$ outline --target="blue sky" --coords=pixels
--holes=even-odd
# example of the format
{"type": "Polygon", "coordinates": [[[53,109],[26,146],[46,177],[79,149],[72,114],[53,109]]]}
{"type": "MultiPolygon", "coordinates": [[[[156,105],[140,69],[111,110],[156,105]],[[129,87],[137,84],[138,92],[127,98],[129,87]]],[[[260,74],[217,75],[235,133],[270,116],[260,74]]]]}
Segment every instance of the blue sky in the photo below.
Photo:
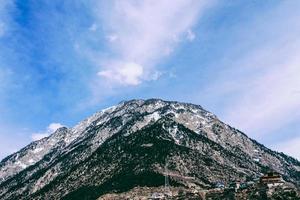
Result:
{"type": "Polygon", "coordinates": [[[217,0],[213,1],[191,0],[133,1],[135,0],[111,1],[82,0],[72,1],[45,0],[41,1],[28,0],[24,1],[1,0],[0,13],[0,159],[17,150],[33,140],[49,134],[61,125],[72,126],[86,117],[99,110],[125,100],[136,98],[158,98],[196,103],[214,113],[223,121],[243,131],[251,137],[276,150],[285,152],[300,159],[300,152],[297,148],[300,144],[300,12],[300,1],[245,1],[239,0],[233,1],[217,0]]]}

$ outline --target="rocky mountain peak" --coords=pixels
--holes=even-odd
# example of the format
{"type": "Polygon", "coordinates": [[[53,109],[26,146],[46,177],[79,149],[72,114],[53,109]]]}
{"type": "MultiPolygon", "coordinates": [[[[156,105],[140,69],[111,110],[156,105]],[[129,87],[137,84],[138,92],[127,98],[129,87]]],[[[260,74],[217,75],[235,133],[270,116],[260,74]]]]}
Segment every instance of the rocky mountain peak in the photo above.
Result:
{"type": "Polygon", "coordinates": [[[166,162],[170,164],[169,170],[172,175],[172,184],[177,185],[188,185],[193,184],[203,188],[212,187],[217,181],[243,180],[257,178],[269,170],[273,170],[281,174],[285,180],[300,186],[300,166],[299,162],[288,156],[274,152],[248,137],[243,133],[222,122],[213,114],[194,104],[156,99],[143,100],[139,99],[122,102],[115,106],[99,111],[71,128],[62,127],[49,136],[33,143],[1,161],[0,166],[0,199],[7,199],[13,198],[22,199],[25,191],[30,198],[43,199],[55,199],[63,197],[73,199],[80,194],[92,193],[94,198],[111,191],[124,191],[140,185],[157,186],[163,184],[166,162]],[[123,179],[136,181],[124,182],[123,179]]]}

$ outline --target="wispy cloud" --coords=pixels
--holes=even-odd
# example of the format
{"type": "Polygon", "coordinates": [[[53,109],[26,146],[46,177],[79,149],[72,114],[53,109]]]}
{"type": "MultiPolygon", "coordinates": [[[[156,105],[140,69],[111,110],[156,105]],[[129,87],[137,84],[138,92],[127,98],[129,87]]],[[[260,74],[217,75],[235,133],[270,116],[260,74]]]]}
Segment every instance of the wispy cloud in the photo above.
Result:
{"type": "Polygon", "coordinates": [[[0,4],[0,39],[5,35],[9,28],[9,12],[11,8],[12,5],[13,7],[13,1],[6,0],[2,0],[0,4]]]}
{"type": "MultiPolygon", "coordinates": [[[[0,109],[1,107],[2,101],[5,97],[5,92],[9,85],[11,81],[11,76],[13,72],[10,68],[8,63],[6,53],[10,51],[12,51],[6,47],[4,40],[5,38],[13,28],[13,24],[11,20],[11,16],[10,13],[13,13],[14,3],[13,1],[7,0],[2,0],[0,4],[0,56],[0,109]]],[[[1,121],[1,116],[0,119],[1,121]]]]}
{"type": "Polygon", "coordinates": [[[59,123],[51,123],[46,129],[46,130],[36,133],[33,133],[31,136],[32,140],[34,141],[39,140],[43,138],[48,136],[54,132],[58,129],[64,126],[65,125],[63,125],[59,123]]]}
{"type": "Polygon", "coordinates": [[[190,41],[193,41],[196,37],[195,33],[191,30],[189,29],[187,32],[186,38],[190,41]]]}
{"type": "Polygon", "coordinates": [[[300,143],[300,137],[296,137],[296,138],[282,142],[272,145],[272,148],[280,152],[283,152],[300,160],[300,153],[299,149],[300,143]]]}
{"type": "Polygon", "coordinates": [[[115,71],[113,70],[105,70],[98,72],[98,74],[99,76],[107,78],[110,81],[116,81],[119,83],[126,85],[136,85],[140,84],[140,78],[143,74],[143,68],[142,66],[135,63],[125,63],[119,62],[121,63],[114,63],[110,65],[111,67],[115,69],[115,71]]]}
{"type": "MultiPolygon", "coordinates": [[[[261,15],[249,25],[247,25],[248,32],[240,31],[238,37],[239,40],[235,41],[238,45],[230,49],[234,56],[226,54],[229,58],[231,56],[232,60],[229,64],[227,59],[220,64],[227,68],[221,71],[214,87],[209,91],[219,93],[214,97],[221,100],[225,107],[222,118],[232,125],[241,129],[252,136],[260,139],[270,137],[273,133],[272,137],[276,138],[276,130],[296,121],[300,120],[300,96],[294,92],[300,90],[300,60],[299,56],[300,48],[300,38],[299,40],[300,28],[298,25],[300,15],[293,11],[297,7],[291,2],[284,2],[276,9],[272,10],[268,13],[261,15]],[[225,103],[225,99],[230,95],[230,100],[225,103]]],[[[243,30],[243,24],[238,29],[243,30]]]]}
{"type": "Polygon", "coordinates": [[[4,35],[5,31],[5,9],[6,3],[4,0],[3,4],[1,1],[0,8],[0,38],[4,35]]]}
{"type": "MultiPolygon", "coordinates": [[[[273,68],[261,75],[258,73],[256,77],[246,78],[247,83],[240,93],[240,97],[235,101],[235,105],[229,108],[226,118],[235,124],[252,133],[259,135],[265,135],[287,124],[299,119],[300,115],[300,96],[292,92],[300,87],[300,60],[297,53],[296,54],[292,54],[285,58],[283,54],[274,54],[275,57],[285,60],[281,62],[276,59],[275,58],[271,64],[273,68]]],[[[285,49],[290,53],[291,48],[285,49]]],[[[294,52],[299,52],[299,49],[294,52]]]]}
{"type": "Polygon", "coordinates": [[[195,34],[191,30],[204,10],[208,5],[208,1],[182,0],[171,1],[167,0],[159,1],[127,1],[114,1],[108,4],[109,11],[99,16],[101,18],[107,34],[107,38],[111,49],[111,56],[107,59],[101,61],[102,68],[99,72],[98,75],[108,80],[112,83],[123,85],[138,85],[144,80],[153,80],[152,75],[161,59],[170,54],[179,42],[186,39],[191,41],[195,38],[195,34]]]}
{"type": "MultiPolygon", "coordinates": [[[[16,124],[2,123],[0,119],[0,128],[1,126],[0,133],[0,160],[4,158],[6,156],[15,152],[19,150],[26,145],[31,141],[27,135],[29,130],[26,130],[17,126],[20,124],[16,124]]],[[[1,115],[3,110],[1,108],[1,115]]]]}

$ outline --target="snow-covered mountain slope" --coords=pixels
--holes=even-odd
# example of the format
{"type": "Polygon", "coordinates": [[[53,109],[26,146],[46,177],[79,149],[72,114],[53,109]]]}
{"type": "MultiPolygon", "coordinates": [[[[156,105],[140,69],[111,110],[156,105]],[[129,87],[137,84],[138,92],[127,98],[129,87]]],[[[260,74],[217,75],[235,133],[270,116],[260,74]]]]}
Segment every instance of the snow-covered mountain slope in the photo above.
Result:
{"type": "Polygon", "coordinates": [[[187,184],[191,182],[202,187],[210,187],[214,182],[219,181],[239,180],[258,177],[267,170],[271,169],[281,173],[286,180],[300,186],[300,163],[296,160],[283,154],[275,152],[254,141],[241,132],[221,122],[216,116],[197,105],[153,99],[147,100],[131,100],[99,112],[70,129],[61,128],[48,137],[32,143],[18,152],[4,159],[0,164],[0,179],[0,199],[52,199],[69,198],[73,199],[80,194],[91,193],[93,199],[106,192],[117,190],[125,190],[137,185],[161,185],[162,181],[164,165],[169,162],[170,170],[174,176],[174,184],[187,184]],[[124,183],[123,179],[134,179],[135,181],[128,183],[124,183]],[[178,177],[191,177],[184,179],[178,179],[178,177]],[[151,175],[153,179],[149,180],[148,175],[151,175]]]}
{"type": "Polygon", "coordinates": [[[6,179],[28,167],[34,164],[43,158],[43,156],[47,154],[52,150],[56,148],[63,148],[66,144],[67,143],[62,143],[63,139],[65,138],[69,131],[68,129],[64,127],[65,128],[60,128],[54,133],[49,137],[41,139],[41,140],[33,142],[29,145],[19,151],[4,159],[0,164],[0,181],[6,180],[6,179]]]}
{"type": "Polygon", "coordinates": [[[81,122],[71,129],[64,127],[60,128],[48,137],[33,142],[24,148],[17,152],[7,157],[1,161],[0,166],[0,183],[3,181],[16,174],[28,167],[35,164],[43,158],[47,154],[53,151],[57,154],[64,150],[64,148],[73,142],[77,138],[78,138],[85,133],[85,129],[91,125],[91,123],[100,118],[104,115],[114,110],[115,106],[111,107],[96,113],[90,117],[81,122]]]}

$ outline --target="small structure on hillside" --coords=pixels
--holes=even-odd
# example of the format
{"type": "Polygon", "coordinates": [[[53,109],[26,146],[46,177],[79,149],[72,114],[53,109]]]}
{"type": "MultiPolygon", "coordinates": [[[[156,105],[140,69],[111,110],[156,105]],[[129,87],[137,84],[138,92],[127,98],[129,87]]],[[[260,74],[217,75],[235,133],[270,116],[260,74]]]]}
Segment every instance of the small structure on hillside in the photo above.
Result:
{"type": "Polygon", "coordinates": [[[165,167],[165,173],[164,171],[165,176],[165,180],[164,195],[167,196],[172,196],[172,193],[170,189],[169,176],[168,166],[168,162],[166,162],[165,167]]]}
{"type": "Polygon", "coordinates": [[[284,182],[280,174],[276,172],[270,172],[264,175],[260,178],[260,183],[265,184],[269,187],[283,185],[284,183],[284,182]]]}
{"type": "Polygon", "coordinates": [[[259,163],[261,160],[261,154],[259,150],[255,149],[253,152],[253,156],[252,156],[254,161],[259,163]]]}
{"type": "Polygon", "coordinates": [[[224,189],[225,188],[225,184],[223,182],[219,181],[220,182],[216,182],[215,185],[216,188],[224,189]]]}
{"type": "Polygon", "coordinates": [[[237,190],[240,189],[241,182],[239,181],[233,181],[235,182],[230,182],[229,185],[229,189],[235,190],[235,192],[239,191],[237,190]]]}
{"type": "Polygon", "coordinates": [[[162,193],[154,192],[149,199],[154,200],[160,199],[164,199],[165,197],[166,196],[162,193]]]}

